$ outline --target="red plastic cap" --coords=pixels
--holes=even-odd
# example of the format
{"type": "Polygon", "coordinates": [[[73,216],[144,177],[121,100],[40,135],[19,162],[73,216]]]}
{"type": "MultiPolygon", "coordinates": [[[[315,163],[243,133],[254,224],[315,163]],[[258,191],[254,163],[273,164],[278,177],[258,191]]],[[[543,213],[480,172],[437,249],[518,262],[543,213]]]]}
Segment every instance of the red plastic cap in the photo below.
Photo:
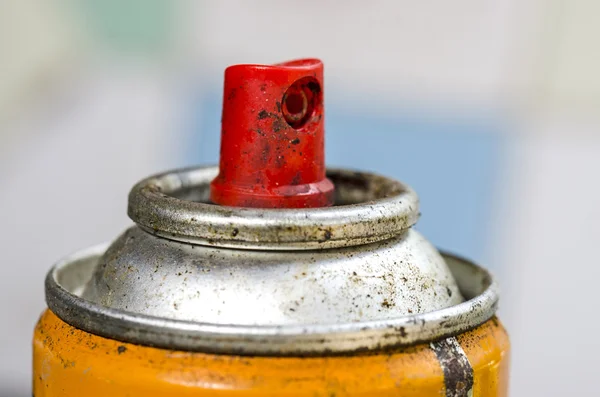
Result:
{"type": "Polygon", "coordinates": [[[211,185],[211,202],[222,205],[244,207],[275,208],[300,208],[328,206],[332,204],[334,185],[325,177],[324,150],[323,72],[322,61],[315,59],[304,59],[273,65],[234,65],[225,69],[225,76],[221,139],[220,172],[211,185]]]}

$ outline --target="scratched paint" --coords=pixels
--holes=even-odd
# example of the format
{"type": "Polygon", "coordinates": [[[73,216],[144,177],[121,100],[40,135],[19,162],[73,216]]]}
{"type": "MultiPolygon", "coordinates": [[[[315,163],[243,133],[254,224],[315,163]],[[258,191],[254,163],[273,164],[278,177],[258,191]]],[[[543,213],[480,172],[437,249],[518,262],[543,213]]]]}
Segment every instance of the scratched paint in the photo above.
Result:
{"type": "MultiPolygon", "coordinates": [[[[114,397],[137,396],[154,397],[167,395],[188,396],[302,396],[377,396],[413,397],[447,396],[444,368],[429,343],[391,352],[365,355],[302,358],[286,357],[275,358],[216,355],[159,349],[119,342],[81,331],[63,322],[50,311],[45,311],[37,325],[34,338],[34,397],[92,397],[109,396],[114,397]]],[[[506,397],[509,342],[505,330],[495,318],[480,326],[455,338],[473,368],[473,397],[506,397]]]]}

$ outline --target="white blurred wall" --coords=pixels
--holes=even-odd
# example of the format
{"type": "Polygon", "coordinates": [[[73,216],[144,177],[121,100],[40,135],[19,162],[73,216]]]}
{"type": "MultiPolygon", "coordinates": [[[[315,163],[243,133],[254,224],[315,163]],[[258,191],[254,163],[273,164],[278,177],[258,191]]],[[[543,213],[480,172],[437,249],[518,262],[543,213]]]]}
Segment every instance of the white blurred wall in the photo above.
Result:
{"type": "Polygon", "coordinates": [[[326,60],[327,81],[358,97],[378,95],[389,101],[425,102],[427,106],[437,102],[468,106],[497,106],[499,96],[509,92],[506,69],[510,61],[509,54],[518,29],[514,22],[517,1],[469,0],[422,2],[387,0],[371,2],[352,0],[343,2],[325,1],[292,2],[269,0],[248,2],[238,1],[212,2],[203,8],[206,13],[205,30],[200,39],[202,53],[219,71],[228,64],[258,60],[275,61],[302,56],[316,56],[326,60]]]}

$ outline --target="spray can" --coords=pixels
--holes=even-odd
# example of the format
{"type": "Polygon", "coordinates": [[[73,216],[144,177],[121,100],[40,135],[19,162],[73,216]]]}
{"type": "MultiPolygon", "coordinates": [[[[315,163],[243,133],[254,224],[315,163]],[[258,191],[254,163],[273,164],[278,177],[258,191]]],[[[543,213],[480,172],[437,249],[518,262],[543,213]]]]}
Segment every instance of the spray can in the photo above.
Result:
{"type": "Polygon", "coordinates": [[[153,176],[136,184],[129,194],[128,215],[136,223],[109,245],[102,245],[78,252],[58,262],[47,275],[45,286],[48,307],[35,328],[33,346],[33,393],[35,397],[110,396],[442,396],[501,397],[507,395],[509,351],[508,335],[495,315],[498,299],[498,285],[490,273],[468,260],[438,251],[412,227],[419,217],[418,195],[408,186],[379,174],[324,168],[323,64],[317,59],[304,59],[276,65],[233,65],[225,73],[220,166],[182,169],[153,176]]]}

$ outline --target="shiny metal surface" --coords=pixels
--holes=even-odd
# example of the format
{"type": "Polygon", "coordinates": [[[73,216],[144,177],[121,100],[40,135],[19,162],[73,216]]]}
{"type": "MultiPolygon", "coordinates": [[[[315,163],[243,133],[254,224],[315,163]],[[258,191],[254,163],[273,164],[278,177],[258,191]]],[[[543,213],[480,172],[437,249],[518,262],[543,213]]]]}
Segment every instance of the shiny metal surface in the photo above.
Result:
{"type": "Polygon", "coordinates": [[[462,299],[452,275],[437,250],[415,231],[408,227],[418,215],[418,198],[411,189],[391,179],[371,174],[340,170],[330,171],[329,176],[336,185],[335,207],[286,210],[235,208],[202,203],[216,169],[201,168],[169,172],[138,183],[130,192],[129,213],[144,229],[136,226],[129,229],[112,244],[102,258],[82,297],[109,307],[163,318],[217,324],[254,325],[299,325],[380,320],[436,310],[460,303],[462,299]],[[152,233],[146,232],[148,219],[152,219],[152,233]],[[175,237],[166,235],[181,226],[175,237]],[[152,202],[163,210],[153,212],[152,202]],[[283,250],[291,244],[296,250],[283,250]],[[198,239],[188,243],[187,237],[198,239]]]}
{"type": "Polygon", "coordinates": [[[465,260],[444,254],[445,261],[457,281],[458,287],[468,301],[445,308],[419,314],[401,315],[387,319],[338,323],[332,321],[308,324],[272,325],[234,325],[169,319],[112,308],[81,298],[81,294],[91,278],[107,246],[99,246],[76,254],[61,261],[49,273],[46,280],[46,297],[50,309],[66,322],[89,332],[118,340],[172,349],[234,354],[263,355],[327,355],[369,350],[378,350],[432,340],[458,334],[481,324],[493,316],[498,302],[498,287],[492,276],[485,270],[465,260]]]}
{"type": "Polygon", "coordinates": [[[208,199],[210,181],[217,175],[218,170],[215,166],[172,171],[148,178],[135,185],[129,196],[128,215],[141,227],[153,234],[180,241],[216,246],[277,250],[306,250],[348,246],[384,240],[401,233],[416,223],[419,215],[418,198],[413,190],[399,182],[379,175],[345,170],[329,170],[327,175],[336,186],[335,207],[302,209],[256,209],[219,206],[206,203],[208,199]]]}
{"type": "Polygon", "coordinates": [[[351,247],[314,251],[264,251],[233,249],[195,245],[173,241],[151,235],[134,226],[128,230],[114,242],[100,260],[92,278],[83,292],[84,298],[109,307],[164,318],[219,324],[254,325],[275,325],[341,323],[387,319],[409,314],[423,313],[462,303],[462,299],[451,273],[437,250],[415,231],[411,230],[386,241],[351,247]]]}
{"type": "Polygon", "coordinates": [[[209,184],[218,169],[210,167],[173,171],[149,178],[135,185],[129,196],[129,215],[138,224],[127,230],[109,246],[78,254],[59,263],[46,279],[47,304],[57,315],[70,324],[96,334],[119,340],[166,348],[234,354],[277,355],[334,354],[363,350],[374,350],[432,340],[457,333],[481,324],[493,315],[498,297],[495,284],[487,272],[470,263],[448,256],[444,259],[436,249],[411,227],[418,218],[418,198],[410,188],[398,182],[378,175],[333,169],[327,174],[336,187],[335,207],[307,209],[258,209],[223,207],[207,203],[209,184]]]}

